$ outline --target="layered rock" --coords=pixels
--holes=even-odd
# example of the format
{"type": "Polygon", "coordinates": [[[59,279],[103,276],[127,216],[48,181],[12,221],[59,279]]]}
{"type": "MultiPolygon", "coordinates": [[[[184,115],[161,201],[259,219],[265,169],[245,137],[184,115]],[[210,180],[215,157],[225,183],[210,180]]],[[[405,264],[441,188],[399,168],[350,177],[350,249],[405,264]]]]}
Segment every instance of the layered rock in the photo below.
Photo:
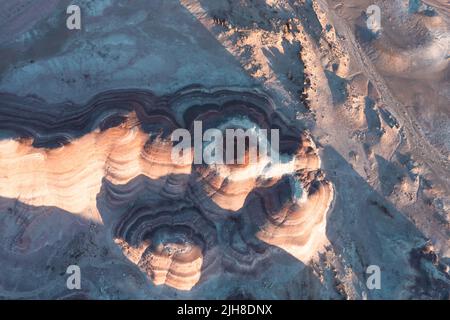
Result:
{"type": "Polygon", "coordinates": [[[223,89],[207,90],[203,88],[191,87],[171,95],[158,97],[147,91],[125,90],[110,91],[99,95],[83,106],[49,106],[36,99],[3,95],[0,107],[0,120],[7,128],[8,137],[0,141],[0,197],[15,199],[32,206],[54,206],[104,224],[129,261],[138,266],[155,285],[165,285],[187,291],[210,276],[219,274],[223,268],[230,272],[255,272],[262,260],[271,259],[272,253],[266,245],[279,247],[298,259],[305,262],[311,259],[326,242],[325,230],[327,213],[333,196],[333,190],[320,171],[320,161],[316,147],[309,135],[291,126],[276,112],[271,99],[257,90],[223,89]],[[279,130],[279,148],[274,149],[268,136],[266,142],[270,152],[250,161],[249,154],[255,150],[246,149],[245,160],[243,164],[195,164],[190,157],[186,163],[174,162],[172,156],[174,145],[170,135],[176,128],[185,128],[193,134],[193,121],[201,121],[204,129],[216,128],[223,132],[227,129],[279,130]],[[234,216],[240,219],[241,229],[228,229],[223,226],[229,218],[234,216]],[[30,106],[36,109],[33,113],[28,112],[30,106]]]}
{"type": "Polygon", "coordinates": [[[256,224],[261,224],[261,227],[256,236],[265,242],[282,248],[297,258],[302,261],[306,261],[311,257],[311,253],[318,251],[321,246],[325,245],[326,240],[323,236],[325,232],[326,224],[326,214],[333,197],[333,189],[331,184],[325,180],[321,172],[317,172],[307,174],[303,177],[294,176],[289,178],[289,181],[283,181],[274,187],[276,191],[268,192],[265,190],[259,193],[265,210],[259,212],[259,215],[254,215],[250,218],[256,220],[256,224]],[[289,195],[283,199],[280,195],[287,192],[285,190],[291,191],[289,195]]]}
{"type": "Polygon", "coordinates": [[[215,228],[206,220],[195,209],[173,203],[168,205],[160,204],[157,208],[143,207],[134,208],[123,216],[115,231],[116,242],[122,249],[125,255],[143,271],[147,273],[156,285],[165,284],[183,290],[189,290],[199,281],[202,271],[209,268],[217,257],[213,249],[216,242],[215,228]]]}

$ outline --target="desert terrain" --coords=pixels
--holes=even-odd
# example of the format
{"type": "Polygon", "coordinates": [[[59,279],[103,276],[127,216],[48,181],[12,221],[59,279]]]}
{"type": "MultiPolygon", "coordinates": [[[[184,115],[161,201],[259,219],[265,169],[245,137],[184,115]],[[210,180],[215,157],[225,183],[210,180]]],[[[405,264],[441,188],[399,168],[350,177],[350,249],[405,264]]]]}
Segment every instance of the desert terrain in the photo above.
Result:
{"type": "Polygon", "coordinates": [[[69,30],[66,26],[68,0],[1,1],[0,9],[0,299],[450,299],[450,3],[445,0],[139,0],[76,1],[81,10],[81,30],[69,30]],[[258,157],[257,163],[231,164],[197,164],[190,158],[182,164],[171,161],[173,146],[170,136],[174,130],[185,129],[194,134],[194,122],[201,121],[204,129],[279,129],[279,164],[270,157],[258,157]],[[81,289],[67,288],[67,266],[78,265],[81,271],[81,289]],[[368,266],[378,266],[381,272],[381,288],[368,287],[368,266]],[[379,7],[379,22],[370,25],[369,6],[379,7]]]}

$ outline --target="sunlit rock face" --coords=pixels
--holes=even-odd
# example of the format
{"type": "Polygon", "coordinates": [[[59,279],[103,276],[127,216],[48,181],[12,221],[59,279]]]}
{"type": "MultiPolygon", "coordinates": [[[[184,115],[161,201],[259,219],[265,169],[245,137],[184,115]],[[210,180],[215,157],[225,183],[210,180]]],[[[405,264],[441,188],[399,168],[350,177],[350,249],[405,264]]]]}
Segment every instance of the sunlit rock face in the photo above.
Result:
{"type": "Polygon", "coordinates": [[[208,269],[217,258],[217,254],[213,249],[217,242],[215,229],[211,223],[202,217],[197,210],[175,203],[161,205],[157,208],[147,207],[135,207],[123,216],[115,231],[116,242],[120,245],[125,254],[131,261],[139,266],[142,271],[146,272],[156,285],[165,284],[183,290],[189,290],[197,283],[200,278],[202,270],[208,269]]]}
{"type": "Polygon", "coordinates": [[[262,210],[257,211],[259,214],[252,216],[253,223],[262,225],[257,234],[258,238],[265,242],[282,248],[300,260],[304,261],[308,261],[312,254],[318,251],[325,241],[324,236],[326,224],[326,214],[333,197],[333,189],[331,184],[324,179],[323,175],[319,172],[310,172],[302,176],[295,176],[285,179],[276,185],[273,190],[264,190],[258,193],[261,202],[262,210]]]}
{"type": "MultiPolygon", "coordinates": [[[[323,176],[316,146],[308,134],[290,126],[275,110],[271,99],[259,91],[226,89],[209,90],[193,87],[160,98],[147,91],[119,90],[100,94],[83,106],[62,105],[50,106],[39,100],[4,95],[0,107],[0,121],[7,123],[9,136],[0,141],[0,197],[15,199],[28,206],[51,206],[104,225],[112,242],[121,248],[123,255],[143,272],[156,285],[165,285],[181,290],[190,290],[200,282],[205,282],[224,271],[241,273],[258,272],[273,253],[271,246],[278,247],[302,262],[308,262],[327,242],[325,231],[328,210],[333,198],[333,187],[323,176]],[[256,161],[245,161],[241,164],[211,164],[177,163],[173,161],[171,133],[179,127],[192,131],[194,121],[202,121],[203,129],[279,129],[278,161],[274,161],[274,153],[257,157],[256,161]],[[229,218],[237,221],[238,228],[227,228],[229,218]],[[31,107],[35,108],[33,113],[24,112],[31,107]]],[[[33,230],[24,225],[25,231],[33,242],[33,230]]],[[[246,149],[246,159],[251,150],[246,149]]]]}

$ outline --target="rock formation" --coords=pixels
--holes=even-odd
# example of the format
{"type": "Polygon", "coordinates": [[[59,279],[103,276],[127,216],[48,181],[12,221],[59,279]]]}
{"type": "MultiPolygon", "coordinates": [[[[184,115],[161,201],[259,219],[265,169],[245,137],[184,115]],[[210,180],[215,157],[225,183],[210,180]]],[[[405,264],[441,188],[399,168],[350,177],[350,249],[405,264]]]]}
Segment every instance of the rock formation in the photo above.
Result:
{"type": "Polygon", "coordinates": [[[280,247],[300,260],[306,262],[317,253],[326,242],[325,228],[326,216],[333,197],[333,188],[320,171],[320,161],[315,144],[307,133],[288,126],[274,109],[273,102],[261,92],[224,89],[208,90],[201,88],[188,88],[172,95],[160,97],[145,91],[111,91],[98,95],[85,105],[73,108],[76,112],[55,112],[74,107],[68,105],[47,107],[43,102],[4,95],[0,120],[6,122],[13,138],[0,141],[0,195],[34,206],[54,206],[86,218],[91,214],[101,222],[111,226],[113,238],[128,259],[139,267],[156,285],[165,284],[181,290],[190,290],[204,274],[213,274],[220,269],[221,253],[218,249],[217,234],[220,221],[234,215],[242,216],[246,223],[257,229],[244,237],[255,237],[270,245],[280,247]],[[256,162],[247,161],[243,164],[178,164],[171,160],[172,148],[171,133],[176,128],[192,129],[193,121],[202,121],[204,128],[237,129],[263,128],[280,130],[279,162],[274,162],[270,155],[258,157],[256,162]],[[25,118],[11,116],[9,106],[14,103],[20,111],[31,104],[37,108],[32,115],[25,118]],[[150,179],[148,183],[154,195],[149,200],[141,195],[143,182],[138,177],[150,179]],[[103,200],[107,209],[99,210],[97,202],[103,186],[104,190],[103,200]],[[117,191],[114,186],[128,186],[117,191]]]}

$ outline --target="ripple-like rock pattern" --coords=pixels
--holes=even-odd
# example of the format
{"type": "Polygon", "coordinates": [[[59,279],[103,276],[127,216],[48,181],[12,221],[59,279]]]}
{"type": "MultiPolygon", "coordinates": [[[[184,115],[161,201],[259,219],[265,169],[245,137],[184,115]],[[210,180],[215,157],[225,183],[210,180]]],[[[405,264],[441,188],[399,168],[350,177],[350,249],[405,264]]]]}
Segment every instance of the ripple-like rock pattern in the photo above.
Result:
{"type": "Polygon", "coordinates": [[[211,223],[206,220],[193,208],[175,203],[165,205],[161,204],[156,208],[152,207],[140,206],[129,211],[120,221],[115,230],[116,241],[122,248],[126,256],[148,274],[155,284],[166,284],[182,290],[190,290],[200,279],[202,269],[207,269],[217,257],[212,254],[217,241],[215,229],[211,223]]]}
{"type": "Polygon", "coordinates": [[[0,143],[0,196],[35,206],[53,206],[104,224],[111,232],[111,236],[127,258],[144,272],[155,285],[163,284],[182,290],[190,290],[197,284],[224,270],[231,272],[256,272],[260,262],[272,256],[266,245],[279,247],[303,262],[310,260],[326,242],[326,216],[333,197],[333,189],[320,170],[320,161],[316,146],[309,135],[292,126],[276,112],[271,100],[258,90],[224,89],[207,90],[199,87],[191,87],[167,96],[158,97],[150,92],[139,90],[116,90],[100,94],[83,106],[68,104],[53,106],[33,97],[23,98],[5,94],[0,97],[0,120],[2,131],[0,143]],[[171,158],[174,144],[169,137],[176,128],[185,128],[193,132],[194,121],[202,121],[204,130],[215,127],[223,131],[230,128],[255,129],[279,129],[279,162],[274,161],[272,154],[258,157],[257,161],[240,164],[214,164],[174,163],[171,158]],[[226,227],[230,218],[238,221],[238,227],[226,227]]]}

